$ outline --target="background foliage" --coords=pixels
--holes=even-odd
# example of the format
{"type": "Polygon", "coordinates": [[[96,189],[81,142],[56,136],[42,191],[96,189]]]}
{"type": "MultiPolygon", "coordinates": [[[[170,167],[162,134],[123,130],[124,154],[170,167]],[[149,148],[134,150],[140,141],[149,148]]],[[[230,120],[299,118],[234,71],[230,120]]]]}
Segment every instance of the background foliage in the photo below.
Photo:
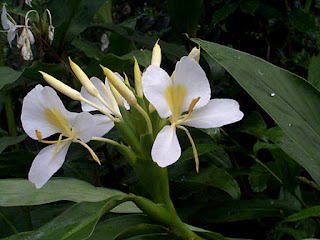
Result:
{"type": "MultiPolygon", "coordinates": [[[[44,239],[41,233],[50,234],[51,239],[83,239],[91,235],[90,239],[171,239],[164,228],[152,222],[132,204],[122,204],[111,213],[103,214],[120,198],[115,196],[123,192],[146,196],[133,170],[119,152],[112,146],[99,143],[90,144],[102,161],[101,168],[91,160],[89,154],[77,145],[72,145],[62,169],[54,176],[63,178],[55,179],[35,194],[31,184],[25,180],[33,158],[43,146],[27,137],[23,132],[20,120],[21,103],[24,96],[38,83],[45,84],[37,70],[45,71],[77,89],[81,86],[72,74],[66,57],[71,56],[85,71],[90,76],[104,77],[98,65],[102,64],[115,71],[126,72],[133,79],[133,56],[137,57],[142,69],[149,65],[153,45],[159,38],[163,54],[162,68],[172,71],[177,60],[199,43],[203,48],[200,63],[205,70],[210,81],[213,97],[233,98],[239,102],[245,118],[239,123],[219,129],[200,130],[190,129],[200,156],[200,173],[196,175],[192,151],[187,138],[182,132],[178,133],[184,151],[180,160],[168,168],[170,181],[171,195],[179,214],[184,222],[232,238],[255,239],[299,239],[320,237],[320,217],[319,188],[320,183],[319,136],[320,36],[319,20],[320,0],[231,0],[193,1],[171,0],[164,1],[80,0],[32,0],[33,6],[41,15],[46,8],[50,9],[56,30],[52,47],[47,43],[45,34],[41,31],[36,36],[36,45],[32,48],[36,60],[24,62],[15,44],[9,49],[5,33],[0,33],[0,86],[1,135],[0,145],[0,237],[10,239],[44,239]],[[106,52],[101,52],[100,36],[106,32],[111,42],[106,52]],[[257,56],[261,59],[228,48],[189,37],[217,43],[257,56]],[[265,60],[285,70],[278,68],[260,59],[265,60]],[[296,75],[306,78],[307,82],[296,75]]],[[[7,0],[7,11],[19,22],[29,8],[21,1],[7,0]]],[[[80,111],[80,105],[61,96],[69,110],[80,111]]],[[[220,235],[197,229],[207,239],[225,239],[220,235]]],[[[121,138],[113,130],[107,137],[114,139],[121,138]]],[[[38,26],[45,23],[45,17],[40,24],[34,19],[34,24],[38,26]]]]}

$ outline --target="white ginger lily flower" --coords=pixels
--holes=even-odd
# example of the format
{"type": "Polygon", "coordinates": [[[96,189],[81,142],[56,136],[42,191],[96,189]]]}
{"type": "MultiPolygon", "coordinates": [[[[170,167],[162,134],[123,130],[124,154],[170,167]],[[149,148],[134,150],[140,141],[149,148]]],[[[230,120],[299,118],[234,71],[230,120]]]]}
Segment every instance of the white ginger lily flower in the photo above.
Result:
{"type": "Polygon", "coordinates": [[[48,37],[50,45],[51,45],[54,38],[54,31],[55,29],[53,25],[52,24],[52,18],[51,13],[49,9],[46,9],[46,11],[49,17],[49,22],[48,33],[48,37]]]}
{"type": "MultiPolygon", "coordinates": [[[[130,107],[126,100],[117,93],[115,89],[111,90],[107,77],[106,76],[105,81],[104,85],[103,83],[99,78],[95,77],[91,77],[90,80],[92,83],[96,88],[104,101],[104,104],[97,98],[93,96],[88,92],[84,86],[82,86],[81,91],[81,95],[86,99],[98,106],[105,111],[118,117],[122,117],[119,109],[119,105],[124,105],[126,109],[130,109],[130,107]],[[116,97],[120,97],[120,99],[116,99],[116,97]],[[114,96],[114,95],[118,94],[118,96],[114,96]]],[[[83,102],[81,102],[82,110],[85,111],[93,111],[97,110],[97,109],[83,102]]],[[[124,80],[120,74],[116,73],[115,74],[122,80],[120,81],[124,81],[124,80]]],[[[106,121],[110,122],[110,118],[106,117],[106,121]]],[[[112,125],[111,129],[114,126],[112,125]]]]}
{"type": "Polygon", "coordinates": [[[90,147],[86,143],[90,141],[93,136],[102,136],[110,129],[97,128],[96,125],[99,125],[100,116],[93,116],[87,112],[75,113],[67,111],[57,94],[51,87],[44,87],[39,84],[32,90],[28,93],[23,102],[21,119],[24,130],[30,137],[44,143],[53,144],[42,149],[36,157],[33,162],[28,176],[30,181],[34,183],[40,189],[63,164],[69,147],[72,142],[78,143],[85,147],[96,161],[100,163],[98,158],[90,147]],[[59,132],[59,139],[56,141],[42,140],[46,138],[59,132]]]}
{"type": "Polygon", "coordinates": [[[32,7],[32,0],[25,0],[25,3],[31,7],[32,7]]]}
{"type": "Polygon", "coordinates": [[[108,37],[106,33],[103,33],[100,40],[102,44],[101,47],[101,51],[104,52],[108,47],[110,43],[108,37]]]}
{"type": "Polygon", "coordinates": [[[1,16],[1,23],[3,28],[7,33],[7,39],[9,43],[10,47],[12,47],[12,42],[15,38],[17,34],[17,28],[20,27],[24,27],[20,25],[17,25],[13,18],[7,13],[5,5],[3,5],[1,16]]]}
{"type": "Polygon", "coordinates": [[[186,128],[181,125],[199,128],[216,128],[228,124],[236,122],[242,119],[243,114],[239,109],[239,105],[237,101],[230,99],[210,99],[211,93],[209,82],[203,70],[197,62],[192,57],[183,57],[177,63],[172,78],[158,65],[150,65],[143,74],[142,79],[143,92],[148,101],[155,107],[161,118],[169,118],[171,125],[164,126],[158,134],[153,145],[151,153],[152,159],[161,167],[166,167],[172,164],[178,160],[181,154],[181,148],[176,133],[176,127],[183,129],[187,134],[194,150],[197,172],[198,170],[198,160],[195,146],[190,134],[186,128]]]}

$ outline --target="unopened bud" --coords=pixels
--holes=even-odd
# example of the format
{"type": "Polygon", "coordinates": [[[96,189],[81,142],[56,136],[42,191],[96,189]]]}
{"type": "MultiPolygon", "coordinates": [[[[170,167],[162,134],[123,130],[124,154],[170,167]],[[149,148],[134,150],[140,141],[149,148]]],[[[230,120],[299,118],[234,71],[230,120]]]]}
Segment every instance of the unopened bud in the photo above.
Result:
{"type": "Polygon", "coordinates": [[[120,94],[115,88],[109,80],[108,82],[109,86],[112,93],[116,101],[119,106],[124,106],[124,103],[121,95],[120,94]]]}
{"type": "Polygon", "coordinates": [[[194,59],[195,61],[199,62],[200,58],[200,48],[194,47],[190,52],[188,56],[194,59]]]}
{"type": "Polygon", "coordinates": [[[45,72],[39,71],[42,75],[45,81],[49,83],[53,88],[74,100],[79,101],[82,99],[82,95],[79,92],[53,77],[45,72]]]}
{"type": "Polygon", "coordinates": [[[114,73],[109,69],[101,65],[100,65],[104,72],[104,73],[110,82],[115,88],[122,96],[128,103],[128,104],[133,106],[137,105],[137,100],[132,91],[126,86],[124,82],[122,82],[120,78],[114,73]]]}
{"type": "Polygon", "coordinates": [[[154,46],[152,53],[151,65],[159,66],[160,68],[161,60],[161,49],[159,44],[158,43],[159,39],[154,46]]]}
{"type": "Polygon", "coordinates": [[[136,58],[134,56],[134,72],[135,84],[135,88],[136,90],[137,96],[143,98],[142,82],[141,77],[141,72],[140,70],[139,65],[136,58]]]}
{"type": "Polygon", "coordinates": [[[99,91],[97,89],[93,84],[88,77],[82,70],[79,66],[72,61],[70,57],[69,56],[69,60],[71,68],[81,83],[85,88],[88,92],[89,94],[95,97],[96,97],[99,95],[99,91]]]}

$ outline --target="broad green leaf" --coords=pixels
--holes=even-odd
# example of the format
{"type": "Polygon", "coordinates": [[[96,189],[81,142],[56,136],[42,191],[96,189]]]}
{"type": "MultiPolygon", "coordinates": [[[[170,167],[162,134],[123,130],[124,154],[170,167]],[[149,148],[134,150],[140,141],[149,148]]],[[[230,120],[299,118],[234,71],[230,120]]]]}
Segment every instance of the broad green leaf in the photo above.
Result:
{"type": "Polygon", "coordinates": [[[268,173],[264,167],[257,163],[250,168],[250,172],[248,178],[249,182],[251,187],[254,192],[263,192],[267,187],[268,173]]]}
{"type": "Polygon", "coordinates": [[[174,240],[178,240],[178,238],[172,235],[166,234],[162,233],[164,234],[147,234],[133,237],[125,239],[128,240],[169,240],[167,239],[174,240]]]}
{"type": "Polygon", "coordinates": [[[23,134],[17,137],[13,137],[5,136],[0,138],[0,153],[2,153],[8,146],[20,143],[21,142],[25,139],[26,139],[27,135],[25,134],[23,134]]]}
{"type": "Polygon", "coordinates": [[[313,56],[310,60],[310,62],[308,68],[308,80],[312,85],[318,89],[320,89],[320,55],[318,56],[313,56]]]}
{"type": "Polygon", "coordinates": [[[203,169],[200,168],[200,172],[199,173],[187,178],[185,181],[199,184],[203,184],[209,186],[218,188],[226,192],[234,199],[239,199],[241,194],[240,188],[239,187],[235,179],[228,173],[223,169],[212,166],[209,167],[211,168],[203,169]]]}
{"type": "Polygon", "coordinates": [[[315,206],[305,209],[302,210],[289,216],[284,219],[285,222],[290,222],[299,221],[308,218],[312,217],[316,217],[320,216],[320,206],[315,206]]]}
{"type": "Polygon", "coordinates": [[[223,7],[217,10],[213,13],[213,24],[217,24],[221,21],[228,17],[230,15],[235,12],[238,7],[238,3],[234,3],[230,4],[231,3],[226,3],[223,7]]]}
{"type": "MultiPolygon", "coordinates": [[[[74,240],[85,239],[89,237],[94,229],[98,221],[102,215],[109,211],[117,205],[126,200],[126,195],[117,195],[103,201],[97,202],[85,202],[79,203],[74,205],[52,220],[46,224],[24,237],[25,240],[74,240]]],[[[11,240],[22,239],[19,235],[16,238],[14,235],[10,237],[4,239],[7,240],[11,240]]]]}
{"type": "Polygon", "coordinates": [[[101,23],[113,22],[112,21],[112,2],[111,0],[107,0],[100,8],[96,14],[95,13],[94,20],[101,23]]]}
{"type": "MultiPolygon", "coordinates": [[[[198,154],[198,156],[200,156],[204,154],[220,148],[221,147],[217,145],[212,143],[213,144],[197,144],[196,147],[198,154]]],[[[184,161],[189,160],[194,158],[194,156],[192,148],[191,147],[187,149],[182,153],[182,154],[179,160],[180,161],[184,161]]]]}
{"type": "Polygon", "coordinates": [[[98,60],[102,60],[101,59],[106,56],[105,55],[97,46],[95,46],[92,44],[83,40],[81,40],[77,38],[75,38],[72,42],[71,44],[80,50],[84,52],[86,56],[90,58],[94,58],[98,60]]]}
{"type": "Polygon", "coordinates": [[[300,9],[296,9],[291,11],[288,13],[289,20],[294,27],[298,30],[302,32],[313,32],[317,30],[315,17],[309,13],[300,9]]]}
{"type": "Polygon", "coordinates": [[[265,133],[267,129],[266,123],[259,112],[253,112],[249,114],[241,126],[241,131],[251,135],[255,136],[259,138],[262,138],[265,133]]]}
{"type": "Polygon", "coordinates": [[[25,177],[27,174],[30,168],[32,162],[35,156],[35,155],[27,151],[21,150],[17,150],[19,151],[10,151],[4,152],[0,154],[0,170],[1,168],[0,175],[2,177],[6,177],[10,176],[15,177],[25,177]]]}
{"type": "MultiPolygon", "coordinates": [[[[95,187],[81,180],[65,178],[56,178],[49,181],[40,189],[36,189],[34,185],[27,180],[21,179],[10,179],[0,180],[0,206],[26,206],[44,204],[63,200],[77,202],[98,202],[117,195],[127,195],[117,190],[95,187]]],[[[141,212],[135,205],[131,203],[126,203],[113,210],[116,212],[130,213],[141,212]]]]}
{"type": "MultiPolygon", "coordinates": [[[[273,65],[257,57],[217,44],[197,39],[194,39],[208,54],[222,65],[276,122],[282,129],[294,142],[297,148],[301,148],[308,157],[308,159],[299,159],[293,158],[297,161],[305,168],[310,158],[312,162],[311,166],[319,172],[320,168],[320,110],[319,106],[320,100],[320,92],[302,78],[294,74],[273,65]]],[[[314,174],[310,173],[314,178],[316,182],[320,185],[320,179],[315,178],[314,174]]]]}
{"type": "Polygon", "coordinates": [[[23,73],[21,72],[16,71],[9,67],[0,67],[0,89],[1,89],[8,84],[15,82],[20,76],[23,73]]]}
{"type": "Polygon", "coordinates": [[[300,230],[287,227],[279,227],[275,229],[275,231],[276,235],[280,233],[281,235],[280,234],[281,238],[284,234],[289,235],[293,237],[295,238],[293,239],[302,239],[306,237],[307,237],[307,235],[305,231],[304,230],[300,230]]]}
{"type": "Polygon", "coordinates": [[[258,0],[242,0],[240,3],[240,7],[241,11],[245,13],[249,13],[251,14],[255,12],[259,7],[260,5],[260,1],[258,0]]]}

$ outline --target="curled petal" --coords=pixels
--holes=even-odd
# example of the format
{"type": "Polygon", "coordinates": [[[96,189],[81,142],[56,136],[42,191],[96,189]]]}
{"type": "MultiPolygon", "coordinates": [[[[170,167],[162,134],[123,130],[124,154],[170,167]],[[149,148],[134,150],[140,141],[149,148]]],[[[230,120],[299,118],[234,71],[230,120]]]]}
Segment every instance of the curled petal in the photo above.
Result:
{"type": "Polygon", "coordinates": [[[199,128],[214,128],[219,127],[239,121],[243,118],[243,113],[240,111],[238,102],[234,100],[230,99],[211,99],[207,105],[199,109],[194,110],[189,117],[183,124],[189,126],[199,128]]]}
{"type": "Polygon", "coordinates": [[[174,77],[174,86],[181,85],[186,88],[186,97],[181,107],[181,112],[187,111],[192,101],[200,96],[200,100],[196,104],[194,109],[201,108],[207,104],[211,96],[211,92],[209,82],[205,74],[205,73],[201,67],[193,58],[189,57],[182,57],[180,61],[176,65],[174,77]]]}
{"type": "Polygon", "coordinates": [[[142,85],[144,94],[147,99],[155,108],[159,114],[161,118],[167,118],[172,114],[170,108],[166,99],[166,88],[172,86],[172,82],[170,76],[161,68],[157,66],[151,65],[147,69],[142,76],[142,85]]]}
{"type": "Polygon", "coordinates": [[[151,155],[154,162],[155,162],[161,167],[166,167],[172,164],[178,160],[181,154],[181,149],[176,133],[176,127],[167,125],[159,132],[156,138],[151,151],[151,155]]]}
{"type": "Polygon", "coordinates": [[[59,146],[55,156],[53,156],[56,149],[57,143],[46,147],[41,150],[34,160],[30,169],[28,176],[29,181],[30,181],[36,185],[36,188],[41,188],[63,164],[65,160],[66,155],[71,142],[61,142],[59,146]]]}
{"type": "Polygon", "coordinates": [[[1,16],[1,21],[3,29],[8,30],[14,25],[8,18],[7,15],[7,13],[5,5],[3,5],[1,16]]]}

